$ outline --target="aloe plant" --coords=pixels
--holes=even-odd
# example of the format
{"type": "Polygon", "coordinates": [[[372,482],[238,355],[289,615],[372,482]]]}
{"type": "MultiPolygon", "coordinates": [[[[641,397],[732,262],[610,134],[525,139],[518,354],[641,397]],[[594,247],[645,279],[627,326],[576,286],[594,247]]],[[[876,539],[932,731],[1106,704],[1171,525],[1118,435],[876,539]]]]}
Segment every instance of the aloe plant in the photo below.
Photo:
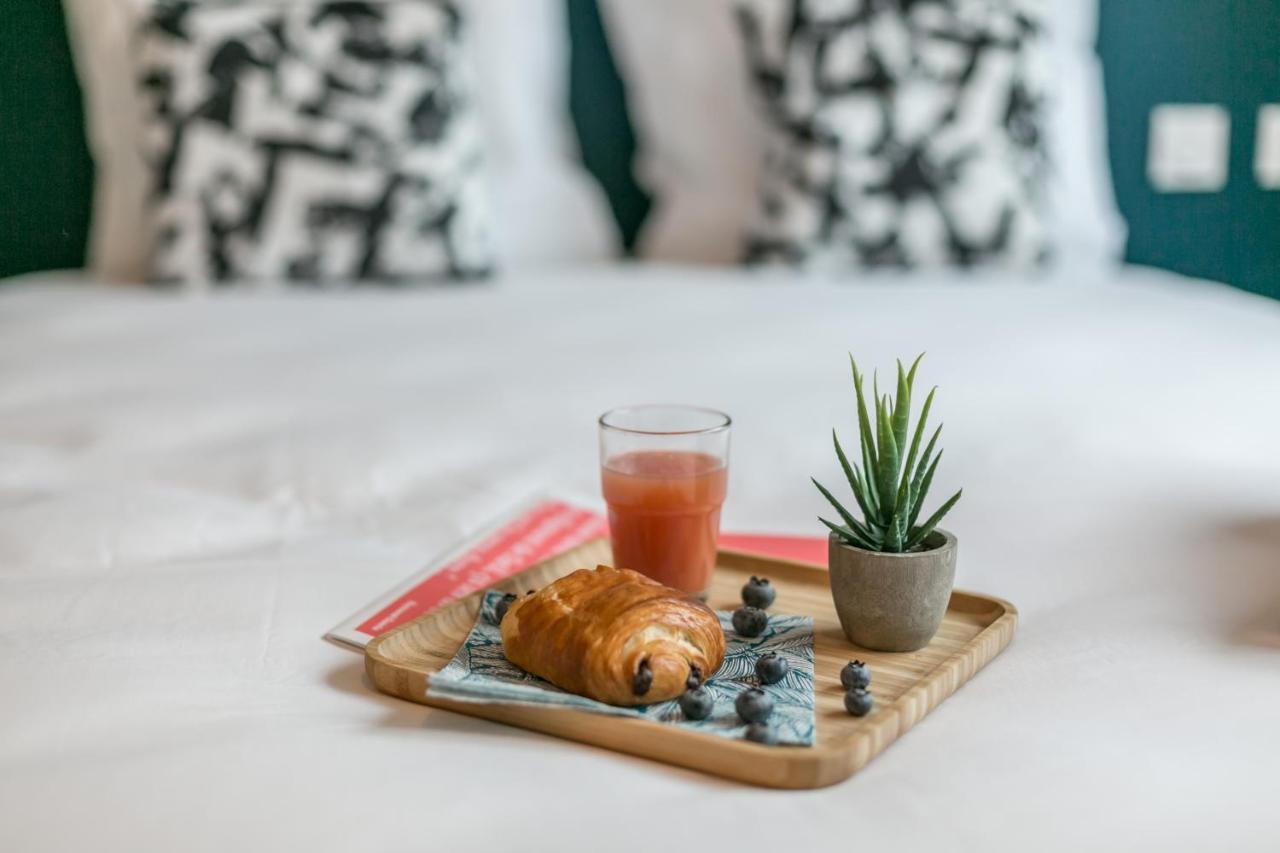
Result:
{"type": "Polygon", "coordinates": [[[824,518],[818,519],[845,544],[871,551],[898,553],[920,550],[923,542],[961,497],[961,489],[922,523],[917,523],[943,451],[933,452],[942,427],[937,426],[920,455],[920,445],[937,387],[929,391],[908,445],[912,390],[922,353],[907,370],[897,361],[897,396],[880,395],[877,378],[873,375],[875,414],[873,422],[864,396],[863,379],[851,354],[850,361],[856,394],[862,465],[849,462],[834,428],[832,434],[835,451],[861,513],[861,521],[815,478],[813,483],[836,510],[844,524],[836,524],[824,518]]]}

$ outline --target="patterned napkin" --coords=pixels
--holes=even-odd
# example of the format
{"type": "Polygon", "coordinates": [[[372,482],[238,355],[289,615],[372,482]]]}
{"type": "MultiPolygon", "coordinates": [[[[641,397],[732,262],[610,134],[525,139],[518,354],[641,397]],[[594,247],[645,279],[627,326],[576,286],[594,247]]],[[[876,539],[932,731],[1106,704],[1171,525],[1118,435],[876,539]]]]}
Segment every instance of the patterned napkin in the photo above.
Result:
{"type": "Polygon", "coordinates": [[[703,721],[686,720],[676,700],[629,708],[617,707],[569,693],[516,667],[506,660],[494,611],[502,593],[486,592],[478,619],[464,644],[446,667],[430,677],[427,694],[467,702],[566,706],[597,713],[644,718],[728,738],[741,738],[746,729],[737,716],[733,704],[739,692],[758,685],[773,697],[776,706],[770,719],[780,743],[807,746],[813,743],[815,729],[813,624],[811,617],[771,615],[766,633],[758,638],[741,637],[733,629],[729,613],[717,612],[727,642],[725,662],[705,684],[716,700],[712,714],[703,721]],[[790,671],[780,683],[760,686],[754,672],[756,658],[771,650],[786,658],[790,671]]]}

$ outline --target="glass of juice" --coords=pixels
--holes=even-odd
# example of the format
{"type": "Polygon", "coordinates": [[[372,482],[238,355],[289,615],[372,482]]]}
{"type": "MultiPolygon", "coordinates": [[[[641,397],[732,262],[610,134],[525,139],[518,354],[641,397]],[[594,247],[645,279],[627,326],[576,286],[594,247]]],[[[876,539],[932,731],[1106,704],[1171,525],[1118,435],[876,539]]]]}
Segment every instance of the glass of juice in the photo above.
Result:
{"type": "Polygon", "coordinates": [[[603,495],[607,504],[615,566],[641,572],[660,583],[705,597],[714,570],[721,506],[726,495],[729,442],[731,419],[726,414],[706,408],[672,405],[643,405],[614,409],[599,417],[599,432],[603,495]]]}

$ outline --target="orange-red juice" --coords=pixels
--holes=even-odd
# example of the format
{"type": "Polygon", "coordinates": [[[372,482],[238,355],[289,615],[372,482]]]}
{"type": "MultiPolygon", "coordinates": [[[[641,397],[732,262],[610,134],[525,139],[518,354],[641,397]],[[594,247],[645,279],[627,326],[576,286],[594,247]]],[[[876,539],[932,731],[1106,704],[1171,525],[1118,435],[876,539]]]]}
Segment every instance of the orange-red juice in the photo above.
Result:
{"type": "Polygon", "coordinates": [[[633,451],[609,458],[602,467],[603,494],[607,503],[615,566],[637,570],[664,584],[695,594],[707,591],[714,568],[720,513],[727,489],[727,469],[723,461],[711,455],[689,451],[633,451]]]}

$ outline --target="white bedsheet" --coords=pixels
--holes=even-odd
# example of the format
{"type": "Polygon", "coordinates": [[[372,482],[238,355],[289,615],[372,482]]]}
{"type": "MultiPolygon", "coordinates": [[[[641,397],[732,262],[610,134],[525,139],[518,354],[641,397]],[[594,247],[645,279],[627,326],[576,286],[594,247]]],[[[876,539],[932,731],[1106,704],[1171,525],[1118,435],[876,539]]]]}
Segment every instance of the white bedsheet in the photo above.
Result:
{"type": "Polygon", "coordinates": [[[937,280],[844,287],[740,279],[733,272],[597,268],[454,291],[176,295],[34,280],[0,286],[0,851],[563,850],[1275,850],[1280,822],[1280,457],[1280,304],[1206,284],[1140,271],[1030,286],[937,280]],[[923,380],[942,386],[934,410],[946,423],[937,494],[966,487],[947,525],[960,536],[959,585],[1007,597],[1022,610],[1018,638],[992,665],[850,782],[818,792],[769,792],[382,697],[364,684],[360,658],[319,640],[323,631],[531,490],[550,488],[590,495],[596,491],[594,416],[609,406],[639,401],[692,401],[724,408],[737,419],[725,529],[820,533],[810,473],[838,481],[828,430],[854,431],[846,349],[869,367],[927,350],[923,380]]]}

